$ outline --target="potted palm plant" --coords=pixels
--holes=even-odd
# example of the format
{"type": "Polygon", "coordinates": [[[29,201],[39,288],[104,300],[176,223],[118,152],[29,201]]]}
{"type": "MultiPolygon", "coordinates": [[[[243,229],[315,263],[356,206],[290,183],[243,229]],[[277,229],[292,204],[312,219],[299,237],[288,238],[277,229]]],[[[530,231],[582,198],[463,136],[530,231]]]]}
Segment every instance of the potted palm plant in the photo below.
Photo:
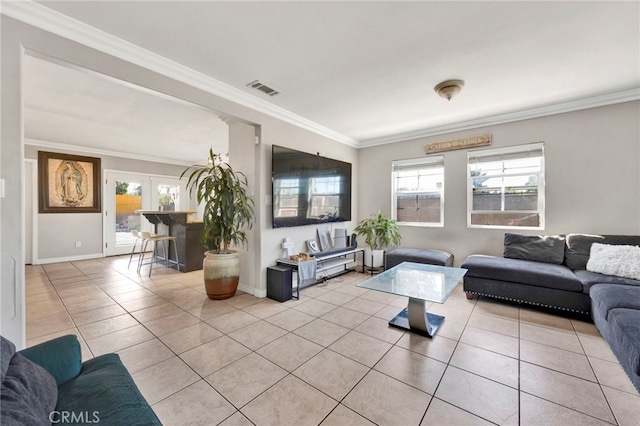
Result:
{"type": "Polygon", "coordinates": [[[189,191],[195,190],[198,203],[204,205],[203,216],[204,227],[200,239],[207,251],[203,262],[204,282],[208,298],[217,300],[230,298],[235,294],[239,281],[240,262],[239,253],[232,248],[242,247],[247,243],[246,230],[251,229],[254,217],[254,203],[247,193],[248,185],[246,176],[241,172],[235,172],[229,164],[225,162],[210,149],[207,166],[194,165],[184,170],[180,177],[188,176],[187,187],[189,191]]]}
{"type": "Polygon", "coordinates": [[[384,262],[384,248],[390,246],[396,246],[400,243],[402,238],[396,221],[383,215],[379,211],[378,214],[370,218],[362,220],[354,230],[356,234],[365,237],[365,242],[369,247],[365,249],[364,258],[365,265],[373,268],[382,266],[384,262]]]}

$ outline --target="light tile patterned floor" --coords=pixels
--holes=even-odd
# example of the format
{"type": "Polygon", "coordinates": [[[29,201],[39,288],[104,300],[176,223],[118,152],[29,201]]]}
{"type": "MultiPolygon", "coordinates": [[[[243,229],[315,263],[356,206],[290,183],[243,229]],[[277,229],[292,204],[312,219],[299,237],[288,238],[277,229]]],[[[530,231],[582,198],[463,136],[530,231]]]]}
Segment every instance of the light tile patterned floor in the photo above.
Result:
{"type": "Polygon", "coordinates": [[[355,287],[368,276],[354,272],[302,291],[300,300],[281,303],[241,293],[226,301],[210,301],[204,293],[201,271],[184,274],[158,267],[151,278],[127,269],[128,256],[27,267],[27,346],[66,334],[76,334],[81,340],[84,360],[108,352],[118,352],[142,392],[164,424],[297,425],[596,425],[613,424],[633,426],[640,425],[640,397],[593,324],[483,298],[467,301],[460,285],[444,305],[429,305],[429,310],[448,317],[435,338],[429,339],[389,327],[387,323],[406,303],[406,299],[355,287]]]}

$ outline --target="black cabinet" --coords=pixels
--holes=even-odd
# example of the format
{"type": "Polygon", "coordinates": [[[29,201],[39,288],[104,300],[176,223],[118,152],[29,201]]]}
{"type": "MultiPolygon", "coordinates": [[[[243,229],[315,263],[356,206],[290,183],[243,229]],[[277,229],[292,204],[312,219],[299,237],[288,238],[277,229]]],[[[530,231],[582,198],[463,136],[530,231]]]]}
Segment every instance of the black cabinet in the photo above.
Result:
{"type": "Polygon", "coordinates": [[[277,265],[275,266],[271,266],[267,268],[267,297],[276,301],[283,302],[292,299],[292,271],[291,267],[281,266],[277,265]]]}

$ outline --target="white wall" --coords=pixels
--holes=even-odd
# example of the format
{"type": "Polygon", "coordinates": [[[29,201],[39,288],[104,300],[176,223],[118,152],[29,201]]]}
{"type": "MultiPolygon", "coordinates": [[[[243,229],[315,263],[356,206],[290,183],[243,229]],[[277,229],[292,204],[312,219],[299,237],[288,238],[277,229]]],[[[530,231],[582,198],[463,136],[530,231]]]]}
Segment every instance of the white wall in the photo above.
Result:
{"type": "MultiPolygon", "coordinates": [[[[541,231],[522,231],[527,233],[546,234],[558,234],[576,232],[624,234],[640,234],[640,101],[568,113],[393,144],[359,150],[360,218],[379,211],[390,215],[391,201],[391,160],[424,157],[424,145],[428,143],[487,133],[492,133],[492,148],[524,144],[541,141],[545,143],[546,189],[546,229],[541,231]]],[[[466,150],[445,152],[445,228],[402,227],[403,247],[442,249],[453,253],[458,266],[471,253],[502,255],[503,232],[518,232],[504,230],[468,229],[466,225],[466,150]]]]}
{"type": "Polygon", "coordinates": [[[333,232],[333,228],[346,228],[350,235],[358,220],[358,195],[359,191],[358,176],[358,154],[356,150],[341,144],[329,143],[323,138],[292,126],[285,128],[279,124],[268,128],[262,127],[263,141],[260,146],[261,163],[263,167],[261,180],[263,184],[262,189],[264,195],[261,199],[261,207],[264,213],[260,218],[262,265],[261,263],[262,279],[266,280],[266,268],[274,264],[276,259],[283,256],[281,244],[284,237],[288,237],[294,242],[294,252],[306,252],[305,240],[316,238],[317,225],[311,225],[295,227],[273,229],[271,224],[272,218],[271,151],[274,144],[311,153],[318,152],[324,152],[325,156],[347,162],[352,163],[352,221],[329,224],[333,232]]]}
{"type": "MultiPolygon", "coordinates": [[[[256,178],[258,174],[256,170],[259,163],[256,159],[257,147],[255,143],[256,131],[255,126],[240,122],[229,122],[229,162],[234,171],[244,173],[247,179],[249,196],[254,200],[256,218],[261,214],[259,208],[261,203],[257,202],[258,183],[256,178]]],[[[256,287],[260,273],[259,264],[259,254],[257,250],[249,250],[248,247],[238,248],[240,256],[240,289],[262,297],[267,294],[261,294],[260,289],[256,287]]],[[[246,229],[247,240],[259,248],[259,226],[252,226],[251,229],[246,229]]]]}
{"type": "MultiPolygon", "coordinates": [[[[44,263],[57,262],[63,260],[102,257],[104,244],[103,237],[103,224],[105,204],[103,199],[102,213],[44,214],[37,214],[37,228],[36,243],[37,263],[44,263]],[[82,247],[76,249],[74,241],[82,241],[82,247]]],[[[106,169],[178,177],[185,167],[103,155],[94,155],[85,151],[64,150],[66,154],[86,155],[100,158],[102,170],[106,169]]],[[[38,151],[58,152],[59,150],[30,144],[25,146],[24,152],[25,158],[37,159],[38,151]]],[[[32,207],[37,213],[38,205],[32,207]]],[[[104,179],[104,171],[101,178],[104,179]]]]}
{"type": "Polygon", "coordinates": [[[19,349],[25,346],[25,337],[24,268],[24,226],[23,199],[24,195],[22,137],[22,107],[20,65],[22,50],[18,37],[5,26],[4,15],[0,25],[0,66],[0,111],[0,178],[5,180],[5,197],[0,199],[0,286],[0,334],[13,342],[19,349]]]}

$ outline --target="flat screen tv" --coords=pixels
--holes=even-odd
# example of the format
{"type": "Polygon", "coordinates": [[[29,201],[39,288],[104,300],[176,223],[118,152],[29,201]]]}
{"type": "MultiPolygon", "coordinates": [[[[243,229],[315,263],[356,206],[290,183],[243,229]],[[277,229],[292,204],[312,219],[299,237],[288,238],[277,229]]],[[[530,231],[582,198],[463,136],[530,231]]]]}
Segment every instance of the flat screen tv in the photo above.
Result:
{"type": "Polygon", "coordinates": [[[349,163],[284,147],[272,145],[272,160],[273,228],[289,227],[336,222],[351,221],[351,191],[352,165],[349,163]]]}

